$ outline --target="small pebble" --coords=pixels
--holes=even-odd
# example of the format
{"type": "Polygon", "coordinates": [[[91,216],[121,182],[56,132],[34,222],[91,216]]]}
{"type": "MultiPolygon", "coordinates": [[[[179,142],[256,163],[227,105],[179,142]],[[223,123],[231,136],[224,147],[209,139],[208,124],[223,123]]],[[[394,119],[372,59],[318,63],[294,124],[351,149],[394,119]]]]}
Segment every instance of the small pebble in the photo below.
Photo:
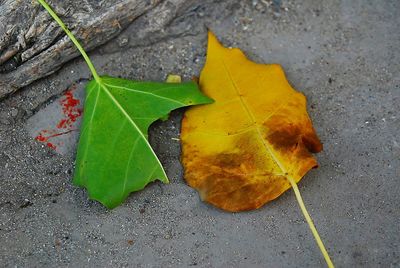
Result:
{"type": "Polygon", "coordinates": [[[10,113],[12,117],[16,117],[18,114],[18,109],[14,108],[12,108],[10,113]]]}

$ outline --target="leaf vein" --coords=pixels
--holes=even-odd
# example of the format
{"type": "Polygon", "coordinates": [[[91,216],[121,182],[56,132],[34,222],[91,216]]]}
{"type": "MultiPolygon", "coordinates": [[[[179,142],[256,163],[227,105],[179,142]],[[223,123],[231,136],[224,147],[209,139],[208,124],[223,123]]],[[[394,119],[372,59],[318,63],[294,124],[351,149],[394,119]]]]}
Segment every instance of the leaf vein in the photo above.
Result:
{"type": "Polygon", "coordinates": [[[282,171],[283,171],[286,175],[287,171],[283,165],[277,158],[270,147],[270,143],[269,145],[264,139],[257,123],[254,116],[251,112],[249,108],[246,103],[242,97],[238,88],[232,76],[222,58],[221,61],[225,71],[226,71],[236,93],[239,97],[241,101],[241,103],[243,107],[247,113],[249,117],[256,125],[256,127],[259,137],[268,153],[272,156],[272,158],[274,161],[282,171]]]}
{"type": "Polygon", "coordinates": [[[137,131],[138,132],[140,137],[144,140],[146,145],[153,155],[155,159],[156,159],[158,164],[161,168],[166,178],[167,176],[159,160],[151,146],[141,130],[139,128],[133,120],[121,105],[114,97],[105,85],[101,84],[101,85],[103,89],[116,106],[128,120],[131,124],[137,131]]]}
{"type": "Polygon", "coordinates": [[[104,83],[104,85],[114,88],[123,89],[128,91],[135,92],[140,94],[144,94],[149,95],[162,99],[179,104],[180,105],[186,106],[187,104],[165,97],[149,92],[141,91],[125,87],[112,85],[104,83]]]}

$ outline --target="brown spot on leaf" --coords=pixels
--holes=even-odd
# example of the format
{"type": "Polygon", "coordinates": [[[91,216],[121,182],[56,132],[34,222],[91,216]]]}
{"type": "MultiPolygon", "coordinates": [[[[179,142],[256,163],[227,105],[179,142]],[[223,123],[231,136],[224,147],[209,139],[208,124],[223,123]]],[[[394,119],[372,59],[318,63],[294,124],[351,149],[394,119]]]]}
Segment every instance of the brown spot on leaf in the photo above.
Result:
{"type": "Polygon", "coordinates": [[[305,146],[310,152],[315,153],[322,151],[323,147],[323,146],[319,139],[315,133],[315,131],[314,131],[310,133],[310,134],[302,136],[302,141],[305,146]]]}
{"type": "Polygon", "coordinates": [[[305,122],[295,123],[289,122],[280,116],[273,116],[267,121],[263,124],[268,127],[269,133],[266,137],[267,141],[276,149],[281,151],[292,152],[300,146],[301,147],[303,146],[313,153],[321,152],[322,148],[322,145],[317,136],[313,127],[311,123],[308,118],[305,122]]]}
{"type": "MultiPolygon", "coordinates": [[[[184,162],[185,167],[196,167],[194,168],[186,168],[185,173],[185,178],[189,184],[199,190],[200,195],[203,200],[216,206],[232,212],[255,209],[260,207],[267,202],[279,196],[285,190],[290,187],[284,176],[277,176],[267,172],[260,174],[256,174],[257,170],[254,158],[257,154],[244,151],[236,153],[223,153],[191,159],[190,164],[184,162]]],[[[191,155],[189,151],[185,151],[184,158],[187,162],[187,154],[191,155]]]]}
{"type": "Polygon", "coordinates": [[[199,191],[201,199],[225,210],[234,212],[259,208],[267,202],[274,199],[284,192],[285,190],[289,188],[289,184],[283,176],[277,176],[269,173],[261,174],[244,174],[237,171],[236,164],[222,167],[210,166],[206,164],[198,165],[198,172],[195,174],[188,172],[184,175],[189,183],[194,179],[192,176],[203,176],[197,180],[201,182],[196,187],[199,191]]]}
{"type": "Polygon", "coordinates": [[[282,151],[291,150],[295,147],[297,147],[300,139],[301,137],[301,132],[300,128],[296,125],[290,124],[286,125],[280,125],[280,127],[275,130],[272,131],[267,137],[268,142],[274,146],[277,149],[282,151]]]}

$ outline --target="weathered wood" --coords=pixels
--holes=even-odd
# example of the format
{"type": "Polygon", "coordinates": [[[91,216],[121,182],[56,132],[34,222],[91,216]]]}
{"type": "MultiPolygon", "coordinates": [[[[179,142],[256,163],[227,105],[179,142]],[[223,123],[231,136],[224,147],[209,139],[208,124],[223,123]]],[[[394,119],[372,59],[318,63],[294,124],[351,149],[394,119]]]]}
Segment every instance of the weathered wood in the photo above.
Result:
{"type": "MultiPolygon", "coordinates": [[[[0,99],[40,78],[55,72],[66,62],[79,55],[78,51],[60,28],[40,5],[34,0],[0,0],[0,99]]],[[[91,0],[78,1],[74,0],[49,0],[48,2],[69,28],[87,51],[105,43],[119,34],[124,28],[133,23],[138,23],[141,38],[145,38],[152,33],[162,30],[168,23],[195,0],[105,0],[101,1],[91,0]]]]}

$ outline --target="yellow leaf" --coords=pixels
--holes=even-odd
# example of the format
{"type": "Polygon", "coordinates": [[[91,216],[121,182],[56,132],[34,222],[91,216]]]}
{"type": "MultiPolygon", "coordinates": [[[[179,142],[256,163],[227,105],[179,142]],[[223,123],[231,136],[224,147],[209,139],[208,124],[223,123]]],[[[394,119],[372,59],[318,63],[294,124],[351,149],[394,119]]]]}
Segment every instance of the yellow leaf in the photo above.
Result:
{"type": "MultiPolygon", "coordinates": [[[[312,154],[322,150],[322,146],[316,134],[306,110],[306,99],[304,95],[294,90],[287,81],[280,65],[274,64],[259,64],[248,60],[241,50],[236,48],[231,49],[223,47],[213,34],[209,32],[207,59],[200,76],[200,85],[202,92],[216,101],[212,104],[193,107],[186,111],[182,123],[181,139],[182,143],[182,160],[185,172],[184,176],[189,185],[198,190],[203,200],[225,210],[234,212],[255,209],[276,198],[293,186],[303,212],[307,214],[306,219],[315,229],[301,200],[296,184],[310,169],[319,166],[312,154]]],[[[313,235],[318,235],[314,229],[313,235]]]]}
{"type": "Polygon", "coordinates": [[[317,166],[317,162],[310,152],[320,152],[322,147],[306,111],[306,100],[304,95],[294,90],[287,81],[281,66],[274,64],[257,64],[247,59],[241,50],[224,48],[210,32],[207,59],[200,77],[200,87],[205,94],[215,100],[214,104],[193,107],[186,112],[182,124],[183,162],[185,169],[185,177],[189,185],[199,190],[202,199],[216,206],[229,211],[238,211],[255,209],[274,199],[291,187],[287,177],[291,177],[297,182],[312,168],[317,166]]]}

